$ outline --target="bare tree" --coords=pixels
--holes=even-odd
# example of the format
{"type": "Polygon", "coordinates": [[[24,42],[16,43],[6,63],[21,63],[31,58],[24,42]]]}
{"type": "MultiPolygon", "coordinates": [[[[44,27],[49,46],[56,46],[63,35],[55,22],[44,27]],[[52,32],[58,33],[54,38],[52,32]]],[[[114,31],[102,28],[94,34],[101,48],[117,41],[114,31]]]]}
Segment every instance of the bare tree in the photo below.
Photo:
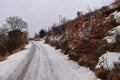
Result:
{"type": "Polygon", "coordinates": [[[9,28],[10,26],[10,28],[12,31],[17,30],[23,31],[24,29],[24,31],[27,30],[28,26],[27,23],[17,16],[12,16],[14,17],[8,17],[6,20],[7,24],[6,24],[9,28]]]}

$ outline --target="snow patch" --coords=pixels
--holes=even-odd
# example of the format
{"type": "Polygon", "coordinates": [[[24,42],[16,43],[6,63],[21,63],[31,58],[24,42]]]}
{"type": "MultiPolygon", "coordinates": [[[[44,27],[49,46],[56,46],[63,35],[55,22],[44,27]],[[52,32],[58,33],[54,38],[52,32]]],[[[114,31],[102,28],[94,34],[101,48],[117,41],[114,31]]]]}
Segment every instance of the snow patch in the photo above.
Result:
{"type": "Polygon", "coordinates": [[[115,11],[113,14],[115,19],[119,24],[120,22],[120,12],[115,11]]]}
{"type": "Polygon", "coordinates": [[[102,65],[105,69],[112,70],[110,69],[114,68],[114,63],[120,63],[120,53],[116,52],[111,52],[107,51],[106,53],[102,55],[99,59],[99,61],[96,67],[96,68],[100,68],[102,65]]]}
{"type": "Polygon", "coordinates": [[[109,43],[115,43],[118,36],[120,36],[120,26],[118,26],[114,28],[108,31],[108,32],[110,36],[107,36],[103,39],[105,40],[109,43]]]}

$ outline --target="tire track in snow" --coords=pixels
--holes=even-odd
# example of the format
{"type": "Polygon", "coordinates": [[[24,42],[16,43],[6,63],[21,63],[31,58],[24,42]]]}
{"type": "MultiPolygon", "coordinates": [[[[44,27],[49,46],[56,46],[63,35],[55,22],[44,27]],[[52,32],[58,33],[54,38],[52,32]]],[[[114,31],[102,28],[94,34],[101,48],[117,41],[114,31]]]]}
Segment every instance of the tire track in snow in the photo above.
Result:
{"type": "Polygon", "coordinates": [[[35,42],[35,44],[37,47],[36,51],[35,56],[34,56],[29,68],[25,76],[24,80],[82,80],[72,71],[74,70],[70,70],[73,68],[70,68],[68,64],[63,61],[65,60],[62,60],[58,55],[54,55],[56,54],[55,50],[53,50],[53,48],[48,47],[43,44],[38,43],[40,42],[35,42]]]}
{"type": "MultiPolygon", "coordinates": [[[[26,63],[24,68],[21,73],[17,78],[17,80],[23,80],[23,78],[24,78],[27,71],[29,67],[33,57],[36,50],[36,47],[34,43],[27,57],[29,59],[25,59],[29,62],[26,63]]],[[[22,65],[22,64],[21,63],[21,65],[22,65]]]]}
{"type": "MultiPolygon", "coordinates": [[[[79,75],[81,74],[82,76],[82,73],[81,73],[79,74],[79,73],[74,70],[67,62],[68,61],[66,61],[59,55],[57,51],[49,46],[44,44],[41,42],[32,42],[35,44],[36,48],[36,50],[28,68],[24,75],[23,79],[18,79],[21,80],[84,80],[82,79],[84,78],[79,75]]],[[[94,80],[96,79],[91,79],[94,80]]]]}

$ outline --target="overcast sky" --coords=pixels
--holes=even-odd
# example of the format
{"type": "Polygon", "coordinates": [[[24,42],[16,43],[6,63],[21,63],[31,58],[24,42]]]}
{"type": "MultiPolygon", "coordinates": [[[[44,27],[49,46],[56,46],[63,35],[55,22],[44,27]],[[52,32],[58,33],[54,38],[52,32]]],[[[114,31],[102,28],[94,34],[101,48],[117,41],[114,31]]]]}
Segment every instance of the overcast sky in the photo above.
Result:
{"type": "Polygon", "coordinates": [[[87,12],[88,8],[100,8],[102,6],[107,5],[114,1],[115,0],[0,0],[0,25],[4,23],[5,23],[5,21],[6,17],[13,16],[17,16],[21,17],[24,21],[28,22],[30,35],[32,35],[36,32],[37,32],[42,28],[46,28],[50,26],[54,23],[56,22],[57,23],[59,19],[58,15],[62,15],[64,17],[68,17],[66,18],[72,19],[76,17],[76,12],[78,11],[82,11],[87,12]]]}

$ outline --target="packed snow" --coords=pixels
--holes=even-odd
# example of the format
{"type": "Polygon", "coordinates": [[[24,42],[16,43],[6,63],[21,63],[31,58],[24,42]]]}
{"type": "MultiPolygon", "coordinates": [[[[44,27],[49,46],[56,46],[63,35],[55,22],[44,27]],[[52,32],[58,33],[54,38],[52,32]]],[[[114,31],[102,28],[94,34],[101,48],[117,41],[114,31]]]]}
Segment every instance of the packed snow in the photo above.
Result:
{"type": "Polygon", "coordinates": [[[94,73],[87,68],[79,66],[76,62],[72,61],[69,61],[67,56],[63,55],[60,51],[61,50],[55,50],[55,48],[53,48],[47,45],[48,44],[43,44],[43,42],[34,42],[34,43],[37,47],[36,46],[36,51],[32,61],[28,70],[26,74],[24,79],[22,80],[100,80],[96,78],[94,73]]]}
{"type": "Polygon", "coordinates": [[[120,63],[120,53],[116,52],[110,52],[108,51],[100,57],[99,60],[98,64],[97,64],[96,68],[100,68],[102,65],[105,69],[112,70],[110,69],[114,68],[114,64],[116,63],[120,63]]]}
{"type": "Polygon", "coordinates": [[[78,75],[81,79],[79,80],[101,80],[99,79],[96,78],[94,73],[88,68],[83,67],[79,65],[78,64],[78,63],[72,60],[69,60],[68,55],[65,55],[61,54],[60,50],[58,50],[58,55],[62,57],[60,58],[63,58],[70,66],[75,72],[77,75],[78,73],[78,75]]]}
{"type": "Polygon", "coordinates": [[[63,55],[60,50],[55,50],[55,48],[51,47],[43,42],[43,41],[40,42],[34,41],[28,45],[27,44],[26,49],[19,52],[8,57],[8,59],[2,62],[0,62],[0,80],[99,80],[101,79],[97,79],[94,73],[88,68],[82,67],[75,62],[71,60],[68,59],[67,55],[63,55]],[[29,55],[33,54],[32,55],[32,56],[29,55]],[[33,47],[34,45],[34,49],[33,47]]]}
{"type": "Polygon", "coordinates": [[[19,75],[20,71],[19,72],[15,72],[18,70],[23,68],[25,63],[25,59],[29,52],[32,46],[31,42],[30,44],[28,44],[25,48],[25,50],[23,50],[17,53],[10,56],[4,61],[0,62],[0,80],[13,80],[15,79],[10,79],[10,77],[17,77],[19,75]]]}

